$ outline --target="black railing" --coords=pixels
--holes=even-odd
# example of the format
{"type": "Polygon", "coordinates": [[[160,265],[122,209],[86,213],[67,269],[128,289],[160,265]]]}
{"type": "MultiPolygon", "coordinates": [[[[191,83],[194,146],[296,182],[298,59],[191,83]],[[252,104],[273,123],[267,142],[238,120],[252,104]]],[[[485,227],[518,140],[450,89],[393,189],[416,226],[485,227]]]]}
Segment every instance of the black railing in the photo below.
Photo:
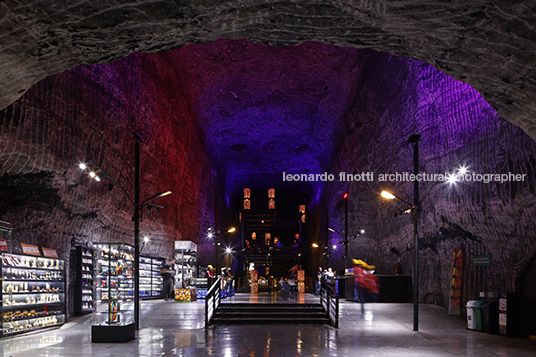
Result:
{"type": "Polygon", "coordinates": [[[221,301],[221,280],[219,277],[210,288],[206,294],[205,303],[205,328],[208,328],[210,321],[214,315],[221,301]]]}
{"type": "Polygon", "coordinates": [[[325,281],[321,281],[321,289],[320,298],[321,304],[326,311],[328,318],[330,319],[331,325],[338,329],[339,325],[339,297],[331,285],[328,285],[325,281]]]}

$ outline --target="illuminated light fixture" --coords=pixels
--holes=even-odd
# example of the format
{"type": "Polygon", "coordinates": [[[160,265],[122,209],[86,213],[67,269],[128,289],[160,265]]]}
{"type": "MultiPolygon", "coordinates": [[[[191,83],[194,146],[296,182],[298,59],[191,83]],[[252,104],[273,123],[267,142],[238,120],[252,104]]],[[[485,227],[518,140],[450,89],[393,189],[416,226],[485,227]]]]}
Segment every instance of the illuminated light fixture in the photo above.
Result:
{"type": "Polygon", "coordinates": [[[208,238],[211,239],[213,238],[213,233],[211,232],[208,233],[208,238]]]}
{"type": "Polygon", "coordinates": [[[243,204],[243,209],[251,209],[251,203],[250,199],[245,198],[243,204]]]}
{"type": "Polygon", "coordinates": [[[95,176],[95,180],[98,182],[102,181],[101,180],[98,176],[95,176]]]}
{"type": "Polygon", "coordinates": [[[301,222],[304,223],[306,222],[306,217],[305,212],[306,206],[304,205],[299,205],[299,212],[302,213],[301,218],[301,222]]]}
{"type": "Polygon", "coordinates": [[[226,248],[226,250],[225,250],[227,254],[231,254],[232,253],[232,249],[230,248],[226,248]]]}
{"type": "Polygon", "coordinates": [[[395,200],[396,196],[386,191],[382,191],[381,194],[382,197],[393,200],[394,198],[395,200]]]}
{"type": "Polygon", "coordinates": [[[233,227],[229,229],[228,232],[229,233],[235,232],[237,230],[235,229],[237,228],[233,227]]]}
{"type": "Polygon", "coordinates": [[[271,233],[265,233],[265,245],[270,245],[271,239],[271,233]]]}
{"type": "Polygon", "coordinates": [[[332,249],[334,250],[337,249],[337,245],[333,244],[335,245],[332,245],[332,249]]]}
{"type": "Polygon", "coordinates": [[[143,238],[143,242],[146,243],[148,243],[150,239],[148,236],[144,236],[143,238]]]}
{"type": "Polygon", "coordinates": [[[80,163],[79,166],[80,169],[85,170],[87,167],[88,166],[84,163],[80,163]]]}
{"type": "Polygon", "coordinates": [[[90,177],[95,178],[96,176],[95,172],[90,172],[89,175],[90,177]]]}
{"type": "Polygon", "coordinates": [[[244,198],[247,199],[245,198],[250,198],[250,195],[251,193],[249,188],[244,188],[244,198]]]}
{"type": "Polygon", "coordinates": [[[268,208],[271,209],[275,209],[275,199],[271,198],[270,197],[268,204],[268,208]]]}
{"type": "Polygon", "coordinates": [[[459,168],[458,172],[463,175],[464,174],[467,172],[467,168],[463,166],[459,168]]]}
{"type": "Polygon", "coordinates": [[[268,197],[271,198],[275,198],[275,190],[274,188],[270,188],[268,191],[268,197]]]}
{"type": "Polygon", "coordinates": [[[312,247],[317,248],[319,247],[318,244],[314,243],[313,242],[312,247]]]}
{"type": "Polygon", "coordinates": [[[347,199],[348,197],[348,193],[346,192],[345,194],[344,192],[343,199],[347,199]]]}
{"type": "Polygon", "coordinates": [[[458,180],[457,181],[457,176],[458,175],[453,174],[449,175],[449,177],[447,181],[450,184],[455,184],[458,180]]]}
{"type": "Polygon", "coordinates": [[[278,242],[278,237],[274,237],[274,244],[277,244],[278,242]]]}
{"type": "Polygon", "coordinates": [[[256,240],[256,232],[252,232],[252,237],[251,235],[252,240],[256,240]]]}

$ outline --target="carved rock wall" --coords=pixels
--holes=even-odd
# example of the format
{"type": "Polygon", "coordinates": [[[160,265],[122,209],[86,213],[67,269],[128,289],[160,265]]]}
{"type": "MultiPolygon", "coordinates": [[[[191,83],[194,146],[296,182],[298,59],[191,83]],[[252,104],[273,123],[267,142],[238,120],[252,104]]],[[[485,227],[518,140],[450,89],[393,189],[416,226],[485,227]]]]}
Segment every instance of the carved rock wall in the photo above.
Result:
{"type": "MultiPolygon", "coordinates": [[[[413,148],[405,141],[413,134],[423,134],[419,146],[420,173],[441,174],[465,165],[471,174],[526,174],[524,182],[460,182],[455,185],[435,184],[435,180],[420,183],[420,199],[424,200],[419,228],[420,280],[420,297],[423,302],[448,305],[452,252],[455,247],[462,246],[465,252],[462,302],[477,298],[480,291],[516,291],[515,282],[536,252],[536,225],[531,221],[535,214],[536,194],[535,190],[536,144],[518,128],[500,118],[484,99],[471,88],[422,63],[379,53],[377,60],[369,62],[370,80],[364,82],[347,127],[347,136],[330,172],[374,173],[374,181],[336,182],[329,185],[326,198],[330,213],[329,226],[344,231],[344,205],[342,194],[349,191],[349,231],[351,236],[365,228],[366,233],[350,243],[350,258],[360,258],[377,266],[378,274],[394,274],[396,264],[400,258],[403,275],[413,275],[414,245],[412,220],[409,214],[404,214],[405,205],[398,201],[385,200],[379,195],[382,190],[390,191],[409,202],[413,202],[413,183],[400,178],[381,180],[380,174],[413,173],[413,148]],[[492,265],[485,267],[471,266],[471,258],[477,255],[491,255],[492,265]]],[[[330,263],[335,266],[342,266],[342,248],[330,263]]],[[[341,239],[335,235],[328,235],[332,243],[341,239]]]]}
{"type": "MultiPolygon", "coordinates": [[[[201,227],[205,228],[214,223],[214,200],[216,175],[205,150],[196,133],[192,108],[183,90],[184,83],[174,64],[173,52],[156,57],[142,54],[133,55],[111,64],[78,67],[74,70],[50,77],[38,83],[18,101],[0,112],[0,187],[0,219],[13,223],[14,251],[20,250],[20,242],[55,248],[61,257],[68,259],[72,242],[83,244],[88,242],[117,241],[134,244],[133,205],[119,186],[111,187],[111,181],[101,175],[102,181],[97,183],[78,167],[78,163],[91,159],[123,186],[130,197],[134,197],[134,132],[141,136],[141,190],[140,197],[142,201],[158,193],[171,189],[172,195],[150,201],[164,209],[142,210],[141,236],[149,236],[151,241],[143,247],[142,254],[169,257],[173,254],[173,241],[181,239],[197,242],[201,227]]],[[[212,258],[201,256],[200,260],[212,258]]]]}
{"type": "Polygon", "coordinates": [[[160,52],[181,47],[189,43],[208,43],[222,38],[247,40],[266,44],[292,46],[308,41],[317,41],[345,47],[370,48],[416,59],[429,64],[449,75],[470,84],[506,119],[523,128],[532,138],[536,140],[536,95],[536,60],[533,54],[536,36],[536,4],[535,0],[518,2],[492,1],[418,1],[378,1],[370,2],[358,0],[330,1],[321,0],[291,1],[237,0],[221,2],[111,1],[106,0],[66,2],[32,1],[5,0],[0,6],[0,78],[3,85],[0,89],[0,109],[10,105],[35,83],[51,75],[85,64],[109,62],[135,52],[160,52]]]}

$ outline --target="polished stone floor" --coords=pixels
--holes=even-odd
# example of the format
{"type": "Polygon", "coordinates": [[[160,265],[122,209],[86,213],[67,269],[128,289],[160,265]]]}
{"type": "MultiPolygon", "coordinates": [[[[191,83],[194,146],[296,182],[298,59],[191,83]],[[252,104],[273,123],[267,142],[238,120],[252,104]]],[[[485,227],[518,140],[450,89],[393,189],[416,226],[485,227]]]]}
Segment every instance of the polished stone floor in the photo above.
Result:
{"type": "MultiPolygon", "coordinates": [[[[340,329],[322,325],[230,325],[214,326],[204,329],[204,302],[178,303],[154,300],[141,302],[141,327],[135,340],[120,344],[91,344],[91,315],[74,318],[60,328],[1,340],[0,356],[26,357],[45,356],[247,356],[255,357],[280,356],[487,356],[536,356],[536,340],[511,338],[474,331],[467,330],[464,319],[447,315],[446,310],[438,306],[421,304],[419,332],[413,332],[413,304],[367,304],[365,315],[361,314],[359,303],[341,302],[340,329]]],[[[223,303],[249,301],[261,303],[275,301],[283,303],[296,302],[295,300],[282,301],[277,295],[263,294],[259,295],[239,294],[223,303]]],[[[299,294],[298,302],[307,302],[316,300],[312,295],[299,294]]]]}

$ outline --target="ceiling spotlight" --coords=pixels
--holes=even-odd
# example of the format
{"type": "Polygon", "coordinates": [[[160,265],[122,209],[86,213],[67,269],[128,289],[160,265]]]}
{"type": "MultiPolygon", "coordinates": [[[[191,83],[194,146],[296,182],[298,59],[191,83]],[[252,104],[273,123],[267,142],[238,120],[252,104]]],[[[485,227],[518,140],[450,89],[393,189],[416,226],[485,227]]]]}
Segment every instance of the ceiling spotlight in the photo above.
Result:
{"type": "Polygon", "coordinates": [[[365,230],[363,229],[361,229],[360,233],[363,234],[365,233],[365,230]]]}
{"type": "Polygon", "coordinates": [[[226,248],[226,250],[225,250],[227,254],[231,254],[232,253],[232,249],[230,248],[226,248]]]}
{"type": "Polygon", "coordinates": [[[213,233],[211,232],[208,233],[208,238],[212,239],[213,237],[213,233]]]}
{"type": "Polygon", "coordinates": [[[85,170],[87,167],[85,163],[80,163],[79,166],[80,169],[85,170]]]}
{"type": "Polygon", "coordinates": [[[97,176],[95,176],[95,180],[99,182],[100,181],[102,180],[97,176]]]}
{"type": "Polygon", "coordinates": [[[463,175],[464,174],[467,172],[467,168],[463,166],[461,167],[460,167],[458,171],[459,171],[459,173],[463,175]]]}
{"type": "Polygon", "coordinates": [[[337,245],[332,245],[332,249],[335,249],[333,250],[337,249],[337,245]]]}
{"type": "Polygon", "coordinates": [[[143,238],[143,242],[146,243],[148,243],[150,239],[148,236],[144,236],[143,238]]]}
{"type": "Polygon", "coordinates": [[[95,178],[96,176],[95,172],[90,172],[89,175],[90,177],[95,178]]]}
{"type": "Polygon", "coordinates": [[[313,242],[312,247],[317,248],[319,247],[318,244],[314,243],[313,242]]]}

